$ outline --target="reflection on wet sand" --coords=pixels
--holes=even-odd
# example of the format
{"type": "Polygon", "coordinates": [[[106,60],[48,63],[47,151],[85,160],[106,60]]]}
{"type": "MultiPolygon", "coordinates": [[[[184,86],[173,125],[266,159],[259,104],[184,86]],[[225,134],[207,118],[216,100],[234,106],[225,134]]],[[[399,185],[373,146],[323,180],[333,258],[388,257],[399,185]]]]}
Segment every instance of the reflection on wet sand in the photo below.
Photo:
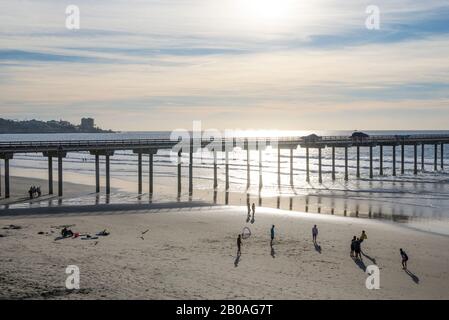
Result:
{"type": "MultiPolygon", "coordinates": [[[[345,192],[339,194],[321,195],[302,194],[282,196],[267,196],[259,190],[254,193],[247,192],[243,193],[215,190],[195,190],[196,192],[192,195],[181,193],[178,197],[174,196],[170,197],[160,195],[148,194],[113,193],[108,195],[94,193],[70,198],[55,198],[21,202],[9,205],[10,209],[20,208],[51,207],[60,206],[95,205],[126,203],[159,203],[177,200],[179,202],[203,201],[218,205],[246,206],[254,203],[259,207],[275,208],[292,211],[302,211],[310,213],[318,213],[351,217],[388,220],[393,222],[404,223],[430,221],[445,219],[439,207],[426,206],[418,207],[412,204],[408,204],[408,198],[398,199],[392,197],[392,201],[384,201],[385,197],[378,199],[373,191],[356,197],[345,192]]],[[[4,209],[8,208],[5,204],[4,209]]]]}

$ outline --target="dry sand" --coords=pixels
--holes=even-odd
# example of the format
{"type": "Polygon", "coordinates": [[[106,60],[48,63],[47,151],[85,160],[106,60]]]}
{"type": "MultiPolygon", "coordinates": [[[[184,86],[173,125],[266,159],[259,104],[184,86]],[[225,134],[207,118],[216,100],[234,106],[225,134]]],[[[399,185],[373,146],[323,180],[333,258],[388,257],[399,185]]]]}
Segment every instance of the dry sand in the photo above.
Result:
{"type": "Polygon", "coordinates": [[[27,299],[49,298],[54,299],[449,299],[449,238],[412,230],[399,226],[372,220],[285,211],[263,208],[257,208],[254,223],[247,222],[246,207],[196,206],[192,205],[177,204],[175,209],[169,204],[150,207],[113,205],[88,208],[84,207],[80,213],[72,209],[65,212],[40,213],[23,211],[14,215],[5,211],[0,219],[0,228],[13,224],[23,227],[17,230],[1,229],[0,248],[0,298],[27,299]],[[365,266],[375,263],[380,267],[380,290],[367,290],[365,284],[367,273],[349,257],[349,242],[353,235],[359,235],[362,229],[367,231],[368,239],[363,244],[365,266]],[[74,223],[73,231],[93,234],[107,228],[112,234],[96,240],[66,239],[55,241],[58,229],[50,227],[74,223]],[[65,287],[65,267],[76,264],[80,270],[81,290],[68,292],[65,287]],[[244,241],[240,260],[236,262],[236,238],[244,226],[249,226],[253,235],[244,241]],[[414,277],[402,270],[399,252],[401,246],[410,256],[409,267],[414,277]],[[319,232],[318,241],[322,249],[321,253],[316,251],[311,239],[311,227],[318,224],[319,232]],[[269,231],[272,223],[276,225],[276,238],[272,252],[269,243],[269,231]],[[150,229],[141,239],[141,232],[150,229]],[[40,236],[40,231],[49,233],[40,236]]]}

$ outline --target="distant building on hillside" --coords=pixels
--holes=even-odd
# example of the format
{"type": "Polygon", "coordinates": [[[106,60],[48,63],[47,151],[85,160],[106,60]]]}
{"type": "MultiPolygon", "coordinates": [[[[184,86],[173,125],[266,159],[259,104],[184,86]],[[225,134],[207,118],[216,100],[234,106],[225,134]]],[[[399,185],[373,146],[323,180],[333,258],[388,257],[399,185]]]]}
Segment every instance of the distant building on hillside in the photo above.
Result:
{"type": "Polygon", "coordinates": [[[94,129],[94,119],[92,118],[82,118],[81,120],[81,124],[80,126],[81,130],[89,131],[90,130],[94,129]]]}

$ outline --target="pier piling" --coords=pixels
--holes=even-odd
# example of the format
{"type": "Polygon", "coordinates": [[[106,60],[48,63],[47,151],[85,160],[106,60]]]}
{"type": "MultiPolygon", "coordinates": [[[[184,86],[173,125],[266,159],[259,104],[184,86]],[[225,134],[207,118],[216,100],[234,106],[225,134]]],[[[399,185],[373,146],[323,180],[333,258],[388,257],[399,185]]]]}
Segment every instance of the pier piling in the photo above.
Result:
{"type": "Polygon", "coordinates": [[[58,156],[58,196],[61,197],[63,196],[63,157],[60,153],[58,156]]]}
{"type": "Polygon", "coordinates": [[[414,173],[416,176],[418,172],[417,165],[418,167],[417,160],[417,144],[414,144],[414,173]]]}
{"type": "Polygon", "coordinates": [[[10,182],[9,163],[9,158],[6,157],[4,160],[4,172],[5,190],[5,198],[9,198],[10,196],[10,182]]]}
{"type": "Polygon", "coordinates": [[[226,149],[225,154],[225,187],[226,191],[229,190],[229,155],[227,150],[226,149]]]}
{"type": "Polygon", "coordinates": [[[403,143],[401,146],[401,174],[404,174],[405,170],[405,146],[403,143]]]}
{"type": "Polygon", "coordinates": [[[309,149],[310,148],[306,147],[306,181],[309,182],[310,182],[310,178],[309,165],[309,149]]]}
{"type": "Polygon", "coordinates": [[[393,159],[392,160],[393,164],[392,162],[392,175],[395,176],[396,176],[396,147],[394,144],[392,148],[393,149],[392,152],[393,159]]]}
{"type": "Polygon", "coordinates": [[[101,157],[97,154],[95,154],[95,173],[96,189],[96,193],[99,193],[100,191],[100,170],[99,157],[101,157]]]}
{"type": "Polygon", "coordinates": [[[318,158],[319,162],[318,167],[319,165],[319,183],[322,183],[322,152],[321,148],[318,148],[318,158]]]}
{"type": "Polygon", "coordinates": [[[421,147],[421,171],[424,172],[425,170],[425,144],[422,144],[421,147]]]}
{"type": "Polygon", "coordinates": [[[334,181],[336,179],[335,172],[335,148],[333,145],[332,150],[332,180],[334,181]]]}
{"type": "Polygon", "coordinates": [[[369,146],[369,150],[370,164],[369,168],[370,172],[369,175],[372,180],[373,176],[373,146],[369,146]]]}
{"type": "Polygon", "coordinates": [[[48,162],[48,192],[51,196],[53,193],[53,160],[52,156],[48,156],[47,158],[48,162]]]}
{"type": "Polygon", "coordinates": [[[181,195],[181,190],[182,192],[181,185],[181,172],[182,166],[181,168],[182,162],[182,150],[180,150],[178,151],[177,164],[177,187],[178,199],[181,195]]]}
{"type": "Polygon", "coordinates": [[[290,148],[290,184],[293,188],[294,183],[293,182],[293,148],[290,148]]]}
{"type": "Polygon", "coordinates": [[[214,148],[213,153],[213,174],[214,180],[213,189],[216,190],[218,186],[217,171],[217,152],[214,148]]]}
{"type": "Polygon", "coordinates": [[[109,195],[111,190],[110,189],[110,155],[108,154],[107,153],[105,157],[106,175],[106,194],[109,195]]]}
{"type": "Polygon", "coordinates": [[[348,148],[346,145],[345,150],[345,181],[348,181],[349,177],[348,166],[348,148]]]}
{"type": "Polygon", "coordinates": [[[140,151],[138,154],[138,194],[142,194],[142,154],[140,151]]]}
{"type": "Polygon", "coordinates": [[[251,183],[250,180],[250,149],[248,144],[247,153],[247,188],[249,188],[251,183]]]}
{"type": "Polygon", "coordinates": [[[380,158],[379,161],[379,173],[381,177],[383,174],[383,145],[378,146],[380,147],[379,152],[380,152],[379,157],[380,158]]]}
{"type": "Polygon", "coordinates": [[[279,145],[278,148],[278,154],[277,152],[278,158],[278,186],[280,189],[281,183],[281,172],[280,157],[281,149],[279,145]]]}
{"type": "Polygon", "coordinates": [[[149,192],[150,196],[153,195],[153,153],[149,153],[149,192]]]}
{"type": "Polygon", "coordinates": [[[356,161],[356,167],[357,165],[356,172],[356,177],[359,178],[360,178],[360,146],[357,146],[356,149],[357,154],[356,161]]]}
{"type": "Polygon", "coordinates": [[[434,146],[434,171],[437,171],[438,169],[438,146],[436,143],[434,146]]]}
{"type": "Polygon", "coordinates": [[[193,146],[193,138],[190,139],[189,158],[189,197],[192,197],[193,193],[193,151],[194,153],[193,146]]]}
{"type": "Polygon", "coordinates": [[[263,185],[263,181],[262,162],[262,150],[260,147],[258,151],[259,155],[259,190],[262,189],[263,185]]]}

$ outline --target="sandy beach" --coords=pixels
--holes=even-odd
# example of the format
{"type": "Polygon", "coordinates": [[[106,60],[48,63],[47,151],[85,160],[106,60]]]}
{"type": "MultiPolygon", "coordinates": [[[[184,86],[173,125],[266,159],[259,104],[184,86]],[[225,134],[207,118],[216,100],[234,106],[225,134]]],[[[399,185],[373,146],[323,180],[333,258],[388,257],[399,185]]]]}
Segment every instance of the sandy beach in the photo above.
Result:
{"type": "MultiPolygon", "coordinates": [[[[0,199],[0,205],[12,204],[25,202],[36,202],[53,199],[57,199],[58,187],[56,180],[53,185],[54,195],[48,195],[48,181],[45,179],[17,176],[10,176],[10,199],[4,199],[4,191],[2,188],[2,196],[0,199]],[[41,186],[42,196],[29,201],[29,196],[28,191],[31,186],[41,186]]],[[[95,191],[95,189],[87,185],[68,182],[64,182],[64,193],[66,197],[72,197],[88,193],[90,190],[95,191]]]]}
{"type": "Polygon", "coordinates": [[[233,206],[225,207],[192,202],[154,205],[118,205],[82,207],[78,210],[59,208],[48,213],[27,211],[4,211],[0,220],[0,244],[2,253],[0,259],[0,298],[5,299],[449,299],[449,238],[374,220],[296,212],[257,207],[254,223],[248,222],[246,207],[233,206]],[[111,235],[94,240],[64,239],[55,241],[61,225],[71,225],[73,231],[92,235],[107,228],[111,235]],[[363,242],[363,263],[356,263],[349,255],[349,243],[353,235],[358,235],[365,229],[369,238],[363,242]],[[65,290],[65,267],[76,264],[80,270],[80,290],[71,291],[65,290]],[[366,274],[363,268],[374,263],[380,267],[380,290],[368,290],[365,286],[366,274]],[[246,225],[253,234],[243,242],[241,258],[236,260],[236,237],[246,225]],[[404,248],[409,256],[409,273],[402,270],[399,248],[404,248]],[[311,239],[311,229],[315,223],[319,227],[318,241],[322,252],[317,251],[311,239]],[[268,242],[272,223],[277,227],[273,250],[268,242]],[[20,226],[20,229],[4,229],[10,225],[20,226]]]}

